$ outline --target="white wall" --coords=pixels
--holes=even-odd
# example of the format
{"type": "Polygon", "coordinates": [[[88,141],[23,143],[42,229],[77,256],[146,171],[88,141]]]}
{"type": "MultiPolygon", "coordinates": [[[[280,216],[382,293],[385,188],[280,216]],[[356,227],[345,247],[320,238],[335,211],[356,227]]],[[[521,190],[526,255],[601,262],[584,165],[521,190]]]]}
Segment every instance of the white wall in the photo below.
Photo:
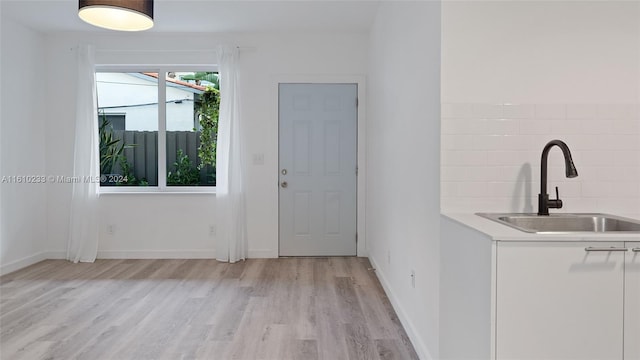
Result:
{"type": "Polygon", "coordinates": [[[442,102],[501,103],[507,100],[513,103],[637,103],[640,74],[638,44],[640,33],[638,2],[623,1],[446,1],[442,9],[442,102]]]}
{"type": "Polygon", "coordinates": [[[378,12],[370,37],[370,76],[368,90],[369,100],[367,134],[367,236],[369,256],[384,287],[421,358],[437,358],[438,351],[439,204],[440,90],[440,2],[405,2],[401,3],[383,3],[378,12]],[[412,287],[411,270],[415,270],[415,288],[412,287]]]}
{"type": "Polygon", "coordinates": [[[564,212],[607,212],[640,218],[640,2],[533,2],[484,2],[447,2],[443,4],[442,51],[442,211],[449,212],[503,211],[537,212],[537,195],[540,190],[540,155],[545,144],[552,139],[563,139],[570,147],[579,175],[576,179],[565,179],[563,157],[557,148],[549,153],[549,192],[557,185],[564,203],[564,212]]]}
{"type": "MultiPolygon", "coordinates": [[[[307,75],[321,78],[336,75],[362,75],[366,73],[367,33],[255,33],[218,35],[212,34],[113,34],[105,35],[65,33],[47,37],[48,93],[57,93],[47,103],[51,117],[46,127],[51,140],[47,145],[47,173],[64,175],[71,173],[73,114],[76,82],[59,79],[75,79],[75,55],[73,48],[80,42],[94,43],[99,50],[95,61],[104,64],[215,64],[215,54],[205,49],[214,49],[219,42],[241,46],[240,75],[242,119],[246,122],[247,136],[248,191],[247,198],[249,249],[249,257],[274,257],[278,255],[277,106],[273,95],[277,90],[277,79],[287,75],[307,75]],[[253,154],[264,154],[264,165],[257,165],[252,163],[253,154]]],[[[184,195],[174,194],[132,195],[101,195],[100,202],[102,218],[99,257],[140,257],[179,254],[183,256],[210,256],[213,252],[213,238],[209,233],[209,226],[215,223],[215,197],[211,195],[184,195]],[[113,225],[113,234],[107,234],[107,225],[113,225]]],[[[68,232],[69,186],[61,183],[49,186],[48,201],[49,250],[65,250],[68,232]]]]}
{"type": "MultiPolygon", "coordinates": [[[[1,51],[2,55],[1,68],[2,80],[1,84],[0,141],[0,178],[5,179],[0,185],[2,195],[0,205],[0,274],[6,273],[46,258],[43,247],[46,238],[46,184],[28,183],[13,183],[12,176],[45,176],[45,126],[47,119],[42,105],[46,96],[42,83],[44,73],[44,41],[41,35],[11,20],[1,17],[1,51]]],[[[34,178],[37,182],[43,178],[34,178]]]]}

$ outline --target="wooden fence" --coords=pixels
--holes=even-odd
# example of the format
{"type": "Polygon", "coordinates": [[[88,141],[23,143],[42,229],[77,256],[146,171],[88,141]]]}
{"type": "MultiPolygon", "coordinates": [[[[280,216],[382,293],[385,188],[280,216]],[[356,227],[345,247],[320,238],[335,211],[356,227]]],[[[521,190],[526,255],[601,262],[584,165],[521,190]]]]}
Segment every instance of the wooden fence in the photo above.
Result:
{"type": "MultiPolygon", "coordinates": [[[[124,154],[128,161],[135,177],[139,180],[146,179],[150,186],[157,186],[158,182],[158,132],[152,131],[137,131],[113,130],[114,137],[118,139],[122,139],[126,145],[135,145],[124,150],[124,154]]],[[[200,145],[200,132],[186,131],[166,131],[167,167],[167,172],[175,170],[174,164],[177,159],[177,153],[180,148],[188,156],[195,168],[201,163],[198,156],[198,148],[200,145]]],[[[209,165],[200,170],[200,181],[199,185],[215,185],[215,170],[209,165]]],[[[122,173],[119,163],[114,169],[114,173],[122,173]]]]}

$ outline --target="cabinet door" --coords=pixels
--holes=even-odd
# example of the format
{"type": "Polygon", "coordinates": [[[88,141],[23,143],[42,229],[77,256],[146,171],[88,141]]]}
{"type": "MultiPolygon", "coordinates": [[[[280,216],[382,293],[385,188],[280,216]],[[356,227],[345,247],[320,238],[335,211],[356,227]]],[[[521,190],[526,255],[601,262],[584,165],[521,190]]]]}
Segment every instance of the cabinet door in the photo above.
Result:
{"type": "Polygon", "coordinates": [[[624,332],[625,340],[625,360],[640,360],[640,242],[626,243],[626,247],[632,250],[626,254],[625,275],[625,328],[624,332]]]}
{"type": "Polygon", "coordinates": [[[562,359],[599,360],[614,359],[619,360],[623,358],[623,325],[624,266],[625,252],[613,252],[585,251],[587,247],[612,247],[624,248],[624,243],[546,242],[500,242],[497,247],[496,316],[496,357],[500,360],[530,359],[541,360],[562,359]]]}

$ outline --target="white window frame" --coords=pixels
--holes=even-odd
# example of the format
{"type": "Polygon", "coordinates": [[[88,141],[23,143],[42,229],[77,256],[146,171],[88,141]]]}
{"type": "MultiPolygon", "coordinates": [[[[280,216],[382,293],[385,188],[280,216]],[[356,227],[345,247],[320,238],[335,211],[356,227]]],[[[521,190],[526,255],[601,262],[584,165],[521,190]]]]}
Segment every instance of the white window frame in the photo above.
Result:
{"type": "Polygon", "coordinates": [[[166,81],[161,81],[165,75],[161,75],[171,71],[176,72],[186,72],[197,71],[218,72],[218,67],[214,65],[186,65],[96,65],[95,72],[116,72],[121,73],[150,72],[154,72],[158,73],[158,157],[158,186],[99,186],[99,194],[208,194],[216,194],[216,186],[167,186],[166,145],[166,81]]]}

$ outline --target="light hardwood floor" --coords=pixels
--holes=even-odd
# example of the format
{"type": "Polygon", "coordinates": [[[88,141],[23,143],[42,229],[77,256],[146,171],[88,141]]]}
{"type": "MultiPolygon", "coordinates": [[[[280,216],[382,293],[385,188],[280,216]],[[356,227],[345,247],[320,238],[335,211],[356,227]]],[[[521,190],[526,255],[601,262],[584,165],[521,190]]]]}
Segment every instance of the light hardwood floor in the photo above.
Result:
{"type": "Polygon", "coordinates": [[[55,260],[45,261],[0,278],[0,359],[92,359],[169,359],[314,360],[362,359],[366,360],[417,359],[416,354],[366,258],[317,258],[254,259],[234,264],[220,263],[214,260],[99,260],[92,264],[76,264],[55,260]]]}

